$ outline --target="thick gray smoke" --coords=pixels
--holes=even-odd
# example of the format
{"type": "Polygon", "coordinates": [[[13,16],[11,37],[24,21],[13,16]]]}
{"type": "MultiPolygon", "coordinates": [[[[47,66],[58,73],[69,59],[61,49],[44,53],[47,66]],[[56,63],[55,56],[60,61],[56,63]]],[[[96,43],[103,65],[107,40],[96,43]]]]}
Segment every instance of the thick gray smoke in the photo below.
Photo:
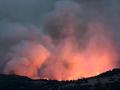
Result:
{"type": "Polygon", "coordinates": [[[0,73],[9,74],[15,74],[27,76],[31,78],[44,78],[62,80],[66,80],[77,79],[83,77],[89,77],[114,68],[119,67],[119,51],[120,39],[119,41],[120,35],[120,1],[118,0],[0,0],[0,73]]]}

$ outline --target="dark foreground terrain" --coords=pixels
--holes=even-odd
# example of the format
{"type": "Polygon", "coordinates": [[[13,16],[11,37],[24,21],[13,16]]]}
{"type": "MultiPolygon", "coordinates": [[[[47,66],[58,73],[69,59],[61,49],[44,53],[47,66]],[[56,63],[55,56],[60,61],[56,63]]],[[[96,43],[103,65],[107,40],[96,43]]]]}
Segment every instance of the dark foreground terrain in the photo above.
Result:
{"type": "Polygon", "coordinates": [[[63,81],[47,80],[33,80],[26,77],[19,76],[15,75],[0,75],[0,90],[120,90],[120,69],[114,69],[114,70],[106,72],[94,77],[83,79],[72,81],[63,81]]]}

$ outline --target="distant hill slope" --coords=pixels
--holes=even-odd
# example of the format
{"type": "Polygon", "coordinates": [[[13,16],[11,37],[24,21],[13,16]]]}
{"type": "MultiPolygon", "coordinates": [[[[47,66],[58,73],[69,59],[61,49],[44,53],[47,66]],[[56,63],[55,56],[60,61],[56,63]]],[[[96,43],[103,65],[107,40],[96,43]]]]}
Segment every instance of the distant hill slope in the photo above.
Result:
{"type": "Polygon", "coordinates": [[[48,80],[33,80],[26,77],[14,75],[0,75],[0,90],[120,90],[120,69],[115,69],[111,71],[108,71],[97,76],[93,77],[76,80],[70,81],[64,81],[48,80]]]}

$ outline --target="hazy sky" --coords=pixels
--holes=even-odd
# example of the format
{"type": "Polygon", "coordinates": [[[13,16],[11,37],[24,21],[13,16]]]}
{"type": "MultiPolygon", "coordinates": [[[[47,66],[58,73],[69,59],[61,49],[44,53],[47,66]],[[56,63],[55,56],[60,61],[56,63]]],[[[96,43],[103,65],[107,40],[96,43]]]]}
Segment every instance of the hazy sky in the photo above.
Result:
{"type": "MultiPolygon", "coordinates": [[[[40,26],[40,23],[43,18],[47,16],[46,15],[53,10],[55,2],[58,1],[62,1],[60,0],[0,0],[0,27],[2,28],[4,23],[4,26],[6,22],[11,22],[16,23],[16,22],[20,24],[34,24],[40,26]]],[[[86,17],[85,18],[89,20],[93,20],[97,19],[102,20],[110,26],[110,28],[113,28],[116,34],[120,33],[116,30],[119,29],[119,25],[120,21],[119,17],[120,15],[120,1],[118,0],[62,0],[65,1],[75,1],[80,3],[83,10],[82,15],[86,17]]],[[[0,31],[5,31],[2,29],[0,29],[0,31]]]]}

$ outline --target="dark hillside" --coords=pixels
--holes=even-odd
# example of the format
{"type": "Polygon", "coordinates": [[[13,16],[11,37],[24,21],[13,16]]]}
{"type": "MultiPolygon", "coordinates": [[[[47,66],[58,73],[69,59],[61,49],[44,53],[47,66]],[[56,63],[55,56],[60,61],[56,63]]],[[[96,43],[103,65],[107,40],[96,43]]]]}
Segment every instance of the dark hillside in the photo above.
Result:
{"type": "Polygon", "coordinates": [[[23,76],[11,75],[0,75],[0,90],[120,90],[120,69],[115,69],[111,71],[108,71],[99,75],[94,77],[88,78],[85,79],[85,78],[77,80],[69,81],[64,81],[48,80],[43,80],[45,79],[37,80],[33,80],[23,76]]]}

